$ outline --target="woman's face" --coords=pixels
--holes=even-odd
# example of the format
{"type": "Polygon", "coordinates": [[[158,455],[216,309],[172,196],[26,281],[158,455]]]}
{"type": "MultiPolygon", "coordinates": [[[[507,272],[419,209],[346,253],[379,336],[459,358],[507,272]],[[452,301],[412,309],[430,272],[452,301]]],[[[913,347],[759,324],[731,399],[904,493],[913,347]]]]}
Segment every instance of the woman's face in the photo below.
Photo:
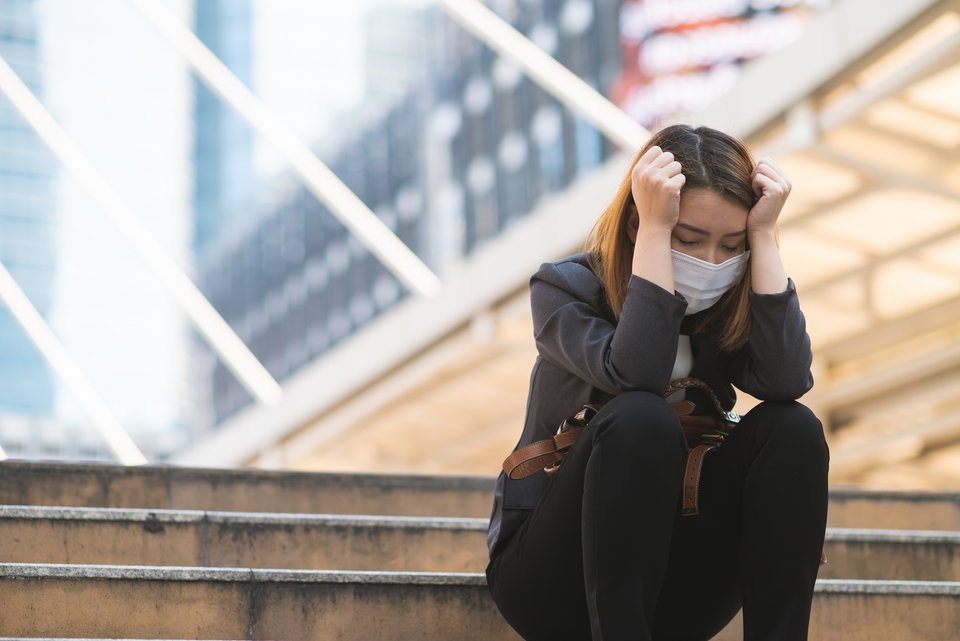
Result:
{"type": "MultiPolygon", "coordinates": [[[[719,264],[745,251],[747,208],[724,198],[714,191],[699,188],[682,192],[678,220],[671,237],[671,248],[699,259],[715,264],[719,264]]],[[[635,243],[639,216],[634,208],[628,227],[629,240],[635,243]]]]}

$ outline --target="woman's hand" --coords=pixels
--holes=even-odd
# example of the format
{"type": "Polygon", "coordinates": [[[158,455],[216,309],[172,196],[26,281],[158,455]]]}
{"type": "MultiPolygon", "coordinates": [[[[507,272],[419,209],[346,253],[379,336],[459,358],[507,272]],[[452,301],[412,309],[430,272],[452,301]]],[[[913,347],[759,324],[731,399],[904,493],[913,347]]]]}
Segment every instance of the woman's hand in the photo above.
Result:
{"type": "Polygon", "coordinates": [[[750,234],[767,232],[772,233],[787,198],[791,190],[791,184],[787,179],[782,171],[771,158],[761,158],[757,164],[752,176],[752,184],[755,194],[760,198],[750,211],[747,220],[747,229],[750,234]]]}
{"type": "Polygon", "coordinates": [[[773,294],[782,292],[788,287],[788,281],[776,242],[775,231],[776,223],[791,189],[791,184],[777,165],[769,158],[762,158],[753,172],[752,183],[755,192],[760,198],[747,215],[747,226],[751,255],[751,284],[754,292],[760,294],[773,294]]]}
{"type": "Polygon", "coordinates": [[[679,216],[680,194],[686,178],[681,172],[682,168],[680,163],[674,160],[674,155],[670,152],[664,152],[659,146],[653,146],[642,155],[632,170],[632,195],[639,217],[639,230],[664,230],[671,231],[676,224],[679,216]]]}
{"type": "Polygon", "coordinates": [[[674,283],[672,261],[670,249],[670,239],[679,216],[680,193],[685,181],[680,163],[674,160],[674,155],[654,145],[643,154],[634,167],[631,174],[631,188],[638,219],[632,262],[632,273],[661,287],[670,293],[674,293],[674,283]]]}

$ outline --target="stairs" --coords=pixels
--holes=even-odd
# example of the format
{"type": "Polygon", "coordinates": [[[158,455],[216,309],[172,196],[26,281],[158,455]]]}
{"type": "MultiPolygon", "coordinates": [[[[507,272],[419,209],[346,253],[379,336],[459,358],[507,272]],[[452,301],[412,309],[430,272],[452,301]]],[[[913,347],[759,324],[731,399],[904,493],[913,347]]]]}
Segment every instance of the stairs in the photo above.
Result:
{"type": "MultiPolygon", "coordinates": [[[[356,639],[505,640],[518,638],[500,618],[485,588],[485,530],[493,483],[492,479],[292,473],[7,461],[0,468],[0,637],[204,639],[356,639]]],[[[960,640],[960,494],[873,493],[838,489],[832,492],[826,551],[831,562],[821,569],[811,624],[811,640],[960,640]]],[[[740,639],[739,621],[734,621],[716,640],[740,639]]]]}

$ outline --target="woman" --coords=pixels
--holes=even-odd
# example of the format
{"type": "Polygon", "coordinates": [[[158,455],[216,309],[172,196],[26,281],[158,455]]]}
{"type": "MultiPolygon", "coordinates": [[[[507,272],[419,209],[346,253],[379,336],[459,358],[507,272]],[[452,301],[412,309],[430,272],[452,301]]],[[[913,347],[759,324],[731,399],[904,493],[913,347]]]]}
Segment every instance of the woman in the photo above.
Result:
{"type": "Polygon", "coordinates": [[[542,265],[531,281],[534,330],[539,355],[532,372],[526,420],[518,448],[552,436],[561,421],[587,403],[604,403],[553,475],[540,471],[519,481],[500,476],[488,538],[491,560],[486,572],[493,598],[509,623],[528,640],[707,640],[721,630],[743,606],[745,638],[755,641],[806,640],[811,601],[822,548],[826,520],[828,451],[819,420],[796,400],[812,387],[810,344],[793,283],[786,276],[777,247],[775,225],[791,186],[772,159],[754,164],[744,145],[715,129],[677,125],[658,132],[641,151],[614,200],[596,223],[584,253],[542,265]],[[707,382],[727,410],[735,404],[734,386],[764,401],[744,416],[721,447],[707,456],[702,468],[698,516],[681,516],[680,501],[687,447],[676,414],[661,395],[670,381],[688,375],[707,382]]]}

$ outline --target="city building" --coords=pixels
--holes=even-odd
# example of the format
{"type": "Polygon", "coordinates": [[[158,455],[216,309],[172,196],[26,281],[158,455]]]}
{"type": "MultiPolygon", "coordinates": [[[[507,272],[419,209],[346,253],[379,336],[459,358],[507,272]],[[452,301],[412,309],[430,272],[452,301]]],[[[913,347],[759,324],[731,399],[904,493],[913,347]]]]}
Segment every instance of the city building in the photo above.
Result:
{"type": "MultiPolygon", "coordinates": [[[[594,128],[563,109],[510,63],[493,54],[434,7],[413,9],[410,19],[393,22],[393,40],[380,36],[384,23],[380,18],[367,20],[368,42],[376,43],[374,60],[390,58],[389,44],[395,43],[402,82],[392,89],[398,95],[405,83],[410,87],[405,96],[389,95],[364,110],[366,127],[349,127],[352,134],[340,137],[338,149],[326,151],[329,167],[429,265],[442,275],[531,211],[537,201],[565,187],[582,174],[600,165],[611,150],[594,128]],[[426,79],[401,70],[419,66],[431,72],[426,79]],[[430,42],[410,52],[408,42],[429,35],[430,42]]],[[[275,377],[282,381],[369,323],[408,294],[402,285],[303,186],[296,186],[270,210],[261,212],[258,224],[215,258],[203,263],[200,278],[204,292],[275,377]]],[[[513,23],[596,87],[615,76],[615,61],[602,60],[597,43],[617,38],[618,16],[615,2],[578,0],[514,5],[513,23]]],[[[223,364],[206,351],[201,368],[210,372],[204,397],[214,410],[203,412],[205,427],[219,423],[250,402],[249,396],[223,364]]]]}
{"type": "MultiPolygon", "coordinates": [[[[194,105],[193,123],[194,135],[193,165],[194,169],[193,203],[194,219],[193,250],[200,258],[224,232],[249,218],[256,202],[259,177],[254,168],[254,139],[252,126],[217,96],[200,79],[193,77],[194,105]]],[[[247,86],[252,86],[254,49],[253,32],[253,8],[251,0],[207,0],[194,3],[194,31],[203,43],[247,86]]]]}
{"type": "MultiPolygon", "coordinates": [[[[171,297],[78,180],[63,169],[4,98],[0,100],[0,138],[3,142],[0,176],[0,252],[3,260],[108,408],[150,458],[165,458],[182,446],[188,436],[189,405],[185,399],[188,340],[184,319],[171,297]]],[[[189,156],[190,91],[187,70],[161,37],[131,6],[120,3],[77,3],[58,0],[3,1],[0,5],[3,55],[39,97],[43,105],[173,260],[188,268],[191,230],[189,156]]],[[[113,458],[79,401],[59,382],[2,306],[2,383],[3,411],[15,414],[0,423],[0,444],[13,457],[113,458]]],[[[182,0],[168,4],[180,19],[189,19],[192,3],[182,0]]]]}
{"type": "MultiPolygon", "coordinates": [[[[55,281],[57,276],[56,235],[57,217],[53,188],[57,173],[56,163],[44,144],[6,99],[0,96],[0,260],[44,318],[49,321],[53,310],[55,281]]],[[[27,446],[18,438],[5,438],[5,425],[10,417],[19,416],[19,421],[48,418],[54,412],[56,387],[52,371],[5,305],[0,305],[0,445],[13,452],[27,446]]],[[[23,80],[34,93],[43,96],[45,87],[39,31],[38,3],[33,0],[1,0],[0,5],[0,55],[23,80]]]]}

